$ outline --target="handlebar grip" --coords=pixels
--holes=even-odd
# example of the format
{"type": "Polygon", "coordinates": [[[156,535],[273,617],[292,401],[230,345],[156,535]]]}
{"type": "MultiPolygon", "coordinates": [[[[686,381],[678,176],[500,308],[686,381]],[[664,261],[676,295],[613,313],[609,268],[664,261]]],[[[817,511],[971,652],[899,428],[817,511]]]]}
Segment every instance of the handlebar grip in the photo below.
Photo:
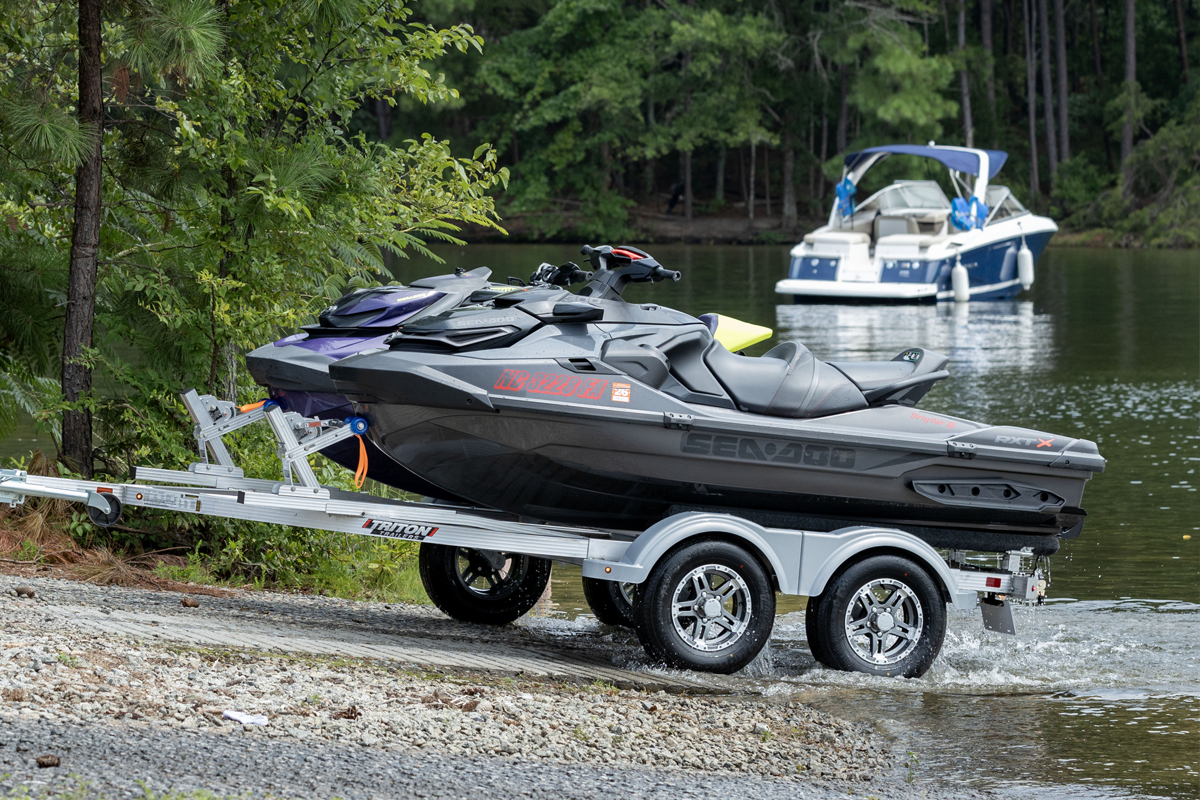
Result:
{"type": "Polygon", "coordinates": [[[582,256],[590,256],[594,252],[594,248],[589,245],[583,245],[580,251],[582,256]]]}
{"type": "Polygon", "coordinates": [[[677,282],[681,279],[681,272],[668,270],[660,266],[655,268],[654,273],[654,280],[659,281],[668,279],[677,282]]]}

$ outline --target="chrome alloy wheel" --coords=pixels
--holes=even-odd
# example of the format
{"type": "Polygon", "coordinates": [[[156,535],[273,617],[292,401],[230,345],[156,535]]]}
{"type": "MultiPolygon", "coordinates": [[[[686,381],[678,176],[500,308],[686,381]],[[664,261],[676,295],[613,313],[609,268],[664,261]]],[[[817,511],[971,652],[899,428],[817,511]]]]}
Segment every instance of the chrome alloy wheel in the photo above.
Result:
{"type": "Polygon", "coordinates": [[[709,564],[694,569],[685,575],[675,588],[672,599],[672,618],[676,632],[687,645],[700,651],[713,652],[728,648],[741,638],[751,619],[752,607],[750,591],[745,581],[732,569],[723,565],[709,564]]]}
{"type": "Polygon", "coordinates": [[[855,594],[848,606],[844,620],[845,635],[856,655],[867,662],[878,665],[892,664],[902,660],[912,652],[920,640],[924,629],[924,618],[920,600],[911,587],[896,579],[880,578],[863,585],[855,594]]]}

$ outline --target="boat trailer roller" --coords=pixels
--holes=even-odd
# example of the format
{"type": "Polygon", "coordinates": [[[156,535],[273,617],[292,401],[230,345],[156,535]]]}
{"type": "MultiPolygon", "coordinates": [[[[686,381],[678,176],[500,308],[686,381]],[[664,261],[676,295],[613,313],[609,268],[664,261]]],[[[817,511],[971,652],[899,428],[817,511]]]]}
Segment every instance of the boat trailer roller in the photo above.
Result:
{"type": "Polygon", "coordinates": [[[18,505],[31,496],[85,503],[90,520],[103,527],[118,523],[126,507],[162,509],[205,516],[285,525],[418,543],[422,581],[433,603],[454,619],[503,625],[531,610],[546,587],[552,560],[581,566],[588,601],[601,622],[632,626],[652,661],[679,668],[730,674],[749,663],[769,640],[775,614],[775,592],[807,597],[806,628],[813,655],[826,667],[885,676],[917,677],[928,669],[940,651],[946,628],[948,604],[960,609],[980,608],[987,629],[1014,634],[1013,601],[1040,602],[1047,586],[1042,560],[1027,549],[1000,554],[997,567],[968,563],[965,551],[938,551],[912,534],[883,526],[853,526],[827,533],[771,527],[728,513],[683,510],[637,532],[531,521],[508,513],[438,501],[406,501],[321,486],[306,457],[365,431],[365,419],[323,420],[286,412],[272,402],[243,407],[189,390],[182,398],[193,419],[201,458],[186,470],[135,467],[128,484],[39,476],[12,469],[0,470],[0,501],[18,505]],[[279,445],[283,481],[246,478],[222,438],[239,428],[263,422],[269,425],[279,445]]]}

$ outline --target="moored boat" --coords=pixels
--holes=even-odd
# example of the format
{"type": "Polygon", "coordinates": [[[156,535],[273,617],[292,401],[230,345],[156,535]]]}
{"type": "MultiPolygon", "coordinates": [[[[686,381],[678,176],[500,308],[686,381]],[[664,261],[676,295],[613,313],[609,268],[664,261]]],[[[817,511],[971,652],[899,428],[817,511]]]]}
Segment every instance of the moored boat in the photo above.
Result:
{"type": "Polygon", "coordinates": [[[793,248],[787,277],[776,284],[776,292],[800,300],[892,302],[991,300],[1011,297],[1033,285],[1035,264],[1058,227],[1053,220],[1030,213],[1006,186],[991,183],[1007,159],[1005,152],[932,145],[886,145],[848,154],[827,224],[808,234],[793,248]],[[928,158],[946,166],[957,197],[950,199],[936,180],[898,180],[857,203],[857,188],[867,171],[895,154],[928,158]]]}

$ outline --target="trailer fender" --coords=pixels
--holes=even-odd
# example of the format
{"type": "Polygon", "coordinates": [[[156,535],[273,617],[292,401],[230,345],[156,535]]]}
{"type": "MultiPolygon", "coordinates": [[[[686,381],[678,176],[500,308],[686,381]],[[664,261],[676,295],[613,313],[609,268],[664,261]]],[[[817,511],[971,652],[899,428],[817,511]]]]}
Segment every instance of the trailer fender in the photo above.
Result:
{"type": "Polygon", "coordinates": [[[893,529],[882,528],[852,527],[829,532],[804,532],[804,557],[800,563],[797,593],[810,597],[820,595],[834,575],[847,563],[872,551],[898,551],[927,567],[945,590],[949,600],[958,608],[973,609],[977,603],[976,592],[960,590],[954,575],[937,551],[913,535],[893,529]]]}
{"type": "Polygon", "coordinates": [[[795,594],[796,569],[787,567],[799,563],[803,538],[794,532],[785,533],[764,528],[748,520],[728,514],[697,512],[683,512],[667,518],[650,527],[629,546],[619,560],[611,561],[591,557],[582,563],[583,577],[639,584],[647,579],[652,568],[665,553],[688,539],[717,535],[739,540],[761,555],[776,578],[779,590],[786,594],[795,594]]]}

